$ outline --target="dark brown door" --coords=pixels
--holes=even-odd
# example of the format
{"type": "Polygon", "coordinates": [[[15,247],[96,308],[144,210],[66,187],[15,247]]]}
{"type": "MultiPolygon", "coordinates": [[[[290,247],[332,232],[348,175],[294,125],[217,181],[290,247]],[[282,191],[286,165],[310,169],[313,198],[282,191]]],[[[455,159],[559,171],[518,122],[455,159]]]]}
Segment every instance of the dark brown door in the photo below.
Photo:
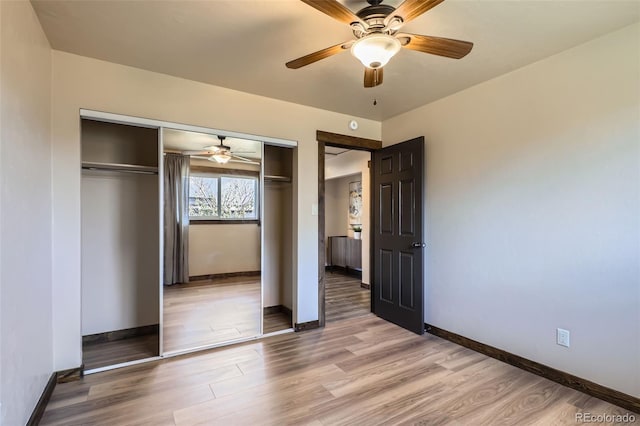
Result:
{"type": "Polygon", "coordinates": [[[419,334],[424,333],[423,296],[423,189],[423,172],[424,138],[420,137],[406,142],[390,146],[373,152],[372,182],[373,206],[373,269],[372,302],[373,312],[382,318],[419,334]]]}

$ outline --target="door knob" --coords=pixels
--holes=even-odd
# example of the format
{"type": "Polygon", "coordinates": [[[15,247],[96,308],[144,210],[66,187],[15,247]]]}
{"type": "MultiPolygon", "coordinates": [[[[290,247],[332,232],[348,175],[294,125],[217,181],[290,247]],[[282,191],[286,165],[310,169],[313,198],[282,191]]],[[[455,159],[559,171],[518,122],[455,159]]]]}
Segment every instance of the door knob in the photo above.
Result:
{"type": "Polygon", "coordinates": [[[412,249],[413,248],[425,248],[426,246],[426,244],[424,243],[415,242],[411,244],[412,249]]]}

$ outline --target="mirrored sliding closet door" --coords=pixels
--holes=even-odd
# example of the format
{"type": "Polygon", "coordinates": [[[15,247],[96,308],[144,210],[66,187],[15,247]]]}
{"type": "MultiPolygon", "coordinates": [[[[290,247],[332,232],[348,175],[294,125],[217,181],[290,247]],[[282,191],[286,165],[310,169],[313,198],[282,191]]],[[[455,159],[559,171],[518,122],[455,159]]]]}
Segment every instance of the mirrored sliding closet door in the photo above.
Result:
{"type": "Polygon", "coordinates": [[[163,353],[168,354],[245,340],[260,335],[262,326],[261,203],[262,144],[256,141],[164,128],[163,133],[164,159],[164,210],[163,353]]]}

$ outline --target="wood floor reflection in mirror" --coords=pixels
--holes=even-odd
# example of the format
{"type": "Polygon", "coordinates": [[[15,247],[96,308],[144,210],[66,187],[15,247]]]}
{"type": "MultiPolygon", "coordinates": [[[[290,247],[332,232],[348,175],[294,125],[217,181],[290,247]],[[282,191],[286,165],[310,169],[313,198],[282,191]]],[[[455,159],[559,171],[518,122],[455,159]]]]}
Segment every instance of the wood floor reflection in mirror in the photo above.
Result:
{"type": "Polygon", "coordinates": [[[164,287],[164,321],[163,326],[164,352],[170,352],[260,335],[261,292],[260,285],[260,275],[213,279],[164,287]]]}

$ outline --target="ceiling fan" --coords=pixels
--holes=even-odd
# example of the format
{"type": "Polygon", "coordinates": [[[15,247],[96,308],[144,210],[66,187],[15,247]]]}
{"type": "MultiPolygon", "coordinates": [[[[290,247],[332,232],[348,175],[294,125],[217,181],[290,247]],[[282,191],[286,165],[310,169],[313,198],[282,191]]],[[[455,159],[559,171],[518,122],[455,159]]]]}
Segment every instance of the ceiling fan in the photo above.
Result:
{"type": "Polygon", "coordinates": [[[399,32],[401,26],[440,4],[443,0],[406,0],[396,8],[389,5],[382,4],[383,0],[367,0],[368,6],[354,13],[336,0],[300,0],[308,5],[350,26],[356,39],[344,42],[304,56],[286,63],[287,68],[297,69],[349,49],[353,55],[365,65],[364,87],[373,87],[381,85],[383,81],[383,68],[388,62],[402,47],[413,50],[456,59],[466,56],[472,49],[473,43],[459,40],[399,32]]]}
{"type": "Polygon", "coordinates": [[[187,155],[200,157],[205,157],[210,161],[214,161],[221,164],[227,164],[229,161],[256,164],[260,164],[258,161],[237,155],[237,152],[232,152],[231,147],[224,145],[225,136],[216,135],[220,143],[219,145],[205,146],[201,151],[182,151],[182,155],[187,155]]]}

